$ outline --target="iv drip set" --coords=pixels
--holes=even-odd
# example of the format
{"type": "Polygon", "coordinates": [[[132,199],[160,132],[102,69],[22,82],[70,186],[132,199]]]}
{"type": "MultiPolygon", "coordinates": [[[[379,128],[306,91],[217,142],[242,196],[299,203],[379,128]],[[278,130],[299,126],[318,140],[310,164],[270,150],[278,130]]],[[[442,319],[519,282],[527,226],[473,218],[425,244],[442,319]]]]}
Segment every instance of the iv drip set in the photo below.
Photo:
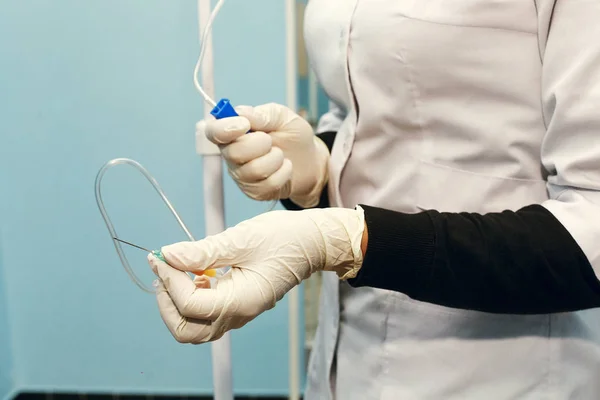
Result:
{"type": "MultiPolygon", "coordinates": [[[[160,250],[150,250],[142,246],[120,239],[106,210],[102,196],[102,180],[108,169],[118,165],[128,165],[134,168],[146,178],[160,197],[190,241],[196,241],[154,177],[137,161],[126,158],[117,158],[109,161],[98,171],[95,182],[95,193],[97,205],[108,230],[119,258],[123,267],[133,282],[143,291],[147,293],[155,293],[155,288],[147,286],[137,277],[126,256],[122,246],[124,244],[152,254],[162,261],[166,261],[160,250]]],[[[201,34],[201,51],[194,70],[194,85],[206,102],[212,109],[209,113],[205,112],[205,118],[212,116],[219,119],[237,116],[232,104],[225,98],[216,103],[198,81],[198,74],[201,67],[205,67],[203,75],[203,81],[210,91],[212,84],[212,65],[207,65],[213,61],[202,64],[209,45],[213,22],[226,0],[219,0],[212,12],[210,0],[198,0],[198,17],[201,34]],[[210,13],[208,20],[204,18],[210,13]]],[[[224,229],[224,210],[222,172],[221,160],[218,152],[203,151],[204,179],[205,215],[207,234],[216,234],[224,229]]],[[[223,337],[211,344],[211,353],[213,373],[214,400],[234,400],[231,355],[231,340],[230,333],[226,333],[223,337]]],[[[216,277],[222,276],[227,273],[230,267],[216,269],[216,277]]],[[[214,283],[214,277],[215,271],[204,271],[205,275],[211,277],[211,287],[214,283]]],[[[200,138],[197,131],[197,139],[206,139],[200,138]]]]}
{"type": "MultiPolygon", "coordinates": [[[[193,236],[154,177],[137,161],[125,158],[119,158],[107,162],[98,172],[95,183],[95,192],[97,205],[113,241],[116,251],[125,270],[134,283],[142,290],[148,293],[154,293],[154,290],[145,285],[137,276],[131,267],[121,245],[124,244],[150,253],[165,263],[165,258],[160,250],[149,250],[139,245],[123,240],[119,238],[107,212],[102,197],[102,180],[107,170],[117,165],[128,165],[133,167],[141,173],[150,183],[159,195],[190,241],[196,241],[193,236]]],[[[216,17],[226,0],[219,0],[212,12],[202,35],[200,53],[194,71],[193,79],[194,85],[206,102],[213,107],[210,113],[214,118],[219,119],[238,116],[233,106],[228,99],[221,99],[217,104],[204,89],[198,80],[198,76],[207,48],[206,44],[212,31],[212,26],[216,17]]],[[[205,275],[212,277],[217,276],[222,276],[228,268],[222,268],[217,272],[210,270],[204,271],[205,275]]]]}
{"type": "MultiPolygon", "coordinates": [[[[200,53],[194,69],[193,82],[195,87],[209,107],[205,107],[205,119],[211,118],[220,119],[238,116],[231,102],[224,98],[217,102],[211,96],[213,89],[213,76],[211,34],[214,21],[226,0],[219,0],[211,10],[211,0],[197,0],[200,32],[200,53]],[[202,85],[199,81],[198,76],[202,68],[202,85]]],[[[146,285],[136,276],[125,254],[122,245],[126,245],[152,254],[163,262],[167,262],[160,250],[150,250],[144,246],[120,239],[104,205],[102,195],[102,180],[108,169],[120,165],[127,165],[134,168],[145,177],[157,193],[189,240],[196,240],[179,215],[154,177],[137,161],[126,158],[119,158],[108,161],[97,173],[95,184],[96,201],[122,265],[133,282],[144,292],[155,293],[155,289],[146,285]]],[[[203,157],[204,196],[206,235],[213,235],[225,230],[224,211],[224,197],[222,163],[218,147],[207,140],[200,122],[196,128],[197,152],[203,157]]],[[[220,339],[211,343],[212,356],[214,400],[234,400],[231,355],[231,339],[229,331],[220,339]]],[[[295,288],[289,294],[289,400],[300,399],[300,342],[298,332],[300,328],[298,312],[299,297],[295,288]]],[[[286,0],[287,48],[288,70],[287,74],[288,100],[289,105],[295,104],[295,20],[293,16],[295,11],[295,0],[286,0]]],[[[218,278],[226,274],[231,267],[227,267],[214,270],[207,270],[202,273],[209,277],[212,287],[218,278]]],[[[275,199],[268,210],[272,210],[277,203],[275,199]]]]}
{"type": "MultiPolygon", "coordinates": [[[[123,267],[133,282],[143,291],[149,293],[155,293],[154,289],[147,286],[137,276],[133,270],[122,247],[123,244],[142,250],[152,254],[160,260],[166,263],[166,261],[160,250],[149,250],[139,245],[128,242],[119,238],[112,222],[107,212],[103,201],[102,192],[102,180],[107,170],[118,165],[128,165],[134,168],[142,174],[149,182],[158,194],[190,241],[195,241],[195,239],[154,177],[137,161],[125,158],[119,158],[107,162],[99,171],[96,177],[95,186],[95,194],[98,207],[113,241],[115,248],[123,267]]],[[[223,275],[226,271],[220,268],[218,275],[223,275]]],[[[207,271],[207,276],[214,276],[212,269],[211,272],[207,271]]]]}

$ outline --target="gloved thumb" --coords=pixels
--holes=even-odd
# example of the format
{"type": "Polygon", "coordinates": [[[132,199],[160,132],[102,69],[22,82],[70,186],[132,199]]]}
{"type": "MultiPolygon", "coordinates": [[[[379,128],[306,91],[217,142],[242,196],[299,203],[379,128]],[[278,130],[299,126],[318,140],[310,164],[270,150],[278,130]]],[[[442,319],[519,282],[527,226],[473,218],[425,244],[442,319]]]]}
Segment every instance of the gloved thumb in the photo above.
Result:
{"type": "Polygon", "coordinates": [[[246,118],[250,123],[252,131],[260,131],[268,133],[279,130],[285,124],[288,113],[293,111],[282,105],[274,103],[267,104],[254,107],[246,106],[241,106],[236,108],[236,112],[241,116],[246,118]]]}
{"type": "Polygon", "coordinates": [[[245,255],[238,247],[232,246],[228,230],[217,235],[211,236],[199,241],[193,242],[181,242],[166,246],[161,249],[164,257],[169,265],[182,271],[199,272],[209,269],[215,269],[233,265],[244,261],[245,255]]]}
{"type": "Polygon", "coordinates": [[[202,127],[208,140],[218,145],[226,145],[231,143],[240,137],[245,135],[250,129],[250,122],[245,117],[231,117],[218,120],[214,120],[204,121],[204,124],[199,125],[202,130],[202,127]]]}
{"type": "MultiPolygon", "coordinates": [[[[165,307],[177,312],[172,312],[162,316],[168,320],[174,315],[198,319],[216,320],[221,314],[225,306],[226,300],[223,295],[216,290],[198,280],[192,281],[188,274],[172,267],[152,255],[148,255],[148,260],[153,270],[159,279],[157,286],[157,296],[160,302],[165,307]]],[[[172,321],[170,325],[175,325],[178,329],[186,327],[181,325],[181,321],[172,321]]]]}

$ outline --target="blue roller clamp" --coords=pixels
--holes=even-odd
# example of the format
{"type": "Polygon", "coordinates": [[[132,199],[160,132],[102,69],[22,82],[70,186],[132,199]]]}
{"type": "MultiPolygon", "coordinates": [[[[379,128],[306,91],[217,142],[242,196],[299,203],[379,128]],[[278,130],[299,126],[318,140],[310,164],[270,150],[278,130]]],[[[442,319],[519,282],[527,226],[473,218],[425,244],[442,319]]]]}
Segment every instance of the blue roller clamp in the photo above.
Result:
{"type": "Polygon", "coordinates": [[[239,116],[236,112],[228,99],[221,99],[213,109],[210,113],[217,119],[223,119],[223,118],[239,116]]]}

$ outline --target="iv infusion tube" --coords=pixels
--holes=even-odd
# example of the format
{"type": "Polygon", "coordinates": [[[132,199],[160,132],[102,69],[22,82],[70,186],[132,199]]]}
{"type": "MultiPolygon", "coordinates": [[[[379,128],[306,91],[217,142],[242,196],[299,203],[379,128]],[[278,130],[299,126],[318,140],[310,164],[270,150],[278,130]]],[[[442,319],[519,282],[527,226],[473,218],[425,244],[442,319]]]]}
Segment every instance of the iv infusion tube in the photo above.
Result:
{"type": "Polygon", "coordinates": [[[212,33],[212,28],[214,21],[225,2],[225,0],[219,0],[212,12],[209,19],[208,23],[202,35],[201,42],[201,47],[200,54],[197,61],[194,71],[193,79],[195,87],[202,96],[207,103],[211,105],[211,107],[215,107],[217,104],[214,99],[209,96],[202,87],[198,79],[198,76],[206,50],[206,45],[207,39],[212,33]]]}
{"type": "MultiPolygon", "coordinates": [[[[122,265],[133,282],[142,290],[148,293],[154,293],[155,291],[144,284],[137,276],[134,272],[125,254],[115,228],[107,212],[103,201],[102,192],[102,180],[107,170],[118,165],[128,165],[133,167],[145,177],[158,194],[190,241],[197,241],[195,239],[154,177],[141,164],[134,160],[125,158],[118,158],[107,162],[99,171],[96,177],[95,186],[95,195],[98,208],[106,225],[122,265]]],[[[229,268],[222,268],[216,271],[217,276],[221,276],[228,271],[229,268]]]]}
{"type": "MultiPolygon", "coordinates": [[[[194,86],[204,99],[211,107],[215,108],[217,104],[213,98],[206,92],[200,83],[198,77],[206,51],[206,45],[208,37],[212,34],[212,30],[213,24],[217,16],[224,4],[226,0],[219,0],[212,11],[207,24],[202,34],[199,57],[195,66],[193,76],[194,86]]],[[[271,211],[278,205],[278,200],[276,199],[270,202],[267,211],[271,211]]],[[[286,190],[285,186],[280,189],[280,195],[278,196],[280,199],[282,193],[286,190]]]]}

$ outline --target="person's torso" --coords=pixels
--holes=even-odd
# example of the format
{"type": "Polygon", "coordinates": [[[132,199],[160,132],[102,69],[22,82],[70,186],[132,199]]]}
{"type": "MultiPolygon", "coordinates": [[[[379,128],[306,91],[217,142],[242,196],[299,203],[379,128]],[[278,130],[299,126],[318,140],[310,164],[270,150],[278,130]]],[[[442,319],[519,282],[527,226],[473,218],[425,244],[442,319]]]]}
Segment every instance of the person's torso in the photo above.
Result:
{"type": "MultiPolygon", "coordinates": [[[[547,200],[544,172],[540,160],[540,149],[545,130],[541,106],[541,73],[544,37],[550,21],[551,0],[310,0],[305,19],[306,44],[316,74],[330,97],[348,112],[335,141],[330,166],[330,198],[335,206],[352,207],[359,203],[410,213],[425,209],[452,212],[491,212],[517,208],[547,200]]],[[[415,301],[401,294],[369,288],[351,289],[343,284],[339,301],[337,277],[329,276],[324,280],[321,321],[317,338],[318,354],[312,355],[307,400],[328,398],[328,369],[337,340],[337,373],[336,390],[338,399],[566,399],[600,399],[600,312],[594,311],[567,314],[528,316],[495,315],[452,309],[415,301]]]]}

